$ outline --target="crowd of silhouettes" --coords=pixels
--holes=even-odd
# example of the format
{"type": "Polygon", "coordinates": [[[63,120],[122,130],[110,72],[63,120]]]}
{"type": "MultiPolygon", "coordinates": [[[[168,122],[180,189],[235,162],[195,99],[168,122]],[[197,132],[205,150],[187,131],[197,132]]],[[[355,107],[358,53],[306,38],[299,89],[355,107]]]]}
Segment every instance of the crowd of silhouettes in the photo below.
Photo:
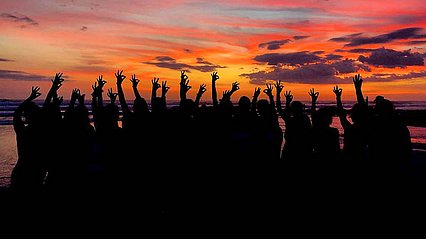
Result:
{"type": "Polygon", "coordinates": [[[318,93],[313,88],[308,92],[312,100],[310,110],[305,110],[305,105],[300,101],[294,101],[290,90],[284,92],[285,108],[280,100],[284,86],[279,80],[274,84],[267,84],[263,92],[268,96],[268,100],[257,100],[262,90],[255,87],[253,97],[242,96],[236,105],[231,100],[233,93],[239,90],[239,83],[233,82],[230,90],[225,90],[219,101],[215,83],[220,79],[216,71],[211,74],[212,106],[200,105],[200,100],[207,89],[205,84],[200,84],[195,100],[187,98],[187,93],[191,88],[187,75],[182,71],[180,77],[180,105],[168,108],[166,97],[169,87],[166,81],[160,83],[158,78],[153,78],[150,106],[138,91],[139,80],[133,74],[130,80],[135,98],[130,108],[121,85],[127,82],[122,70],[115,73],[116,92],[111,88],[107,90],[108,103],[104,102],[104,87],[107,83],[101,75],[92,86],[90,110],[85,106],[85,96],[78,88],[72,91],[69,104],[64,113],[60,109],[63,98],[58,96],[58,91],[64,80],[61,73],[56,74],[42,107],[38,106],[32,101],[41,95],[39,87],[33,87],[30,96],[16,109],[13,120],[17,143],[18,159],[11,178],[11,188],[18,191],[80,192],[85,190],[92,192],[117,190],[143,192],[154,204],[169,205],[178,202],[199,202],[206,198],[215,198],[216,202],[222,200],[233,200],[228,196],[261,191],[272,191],[278,194],[284,190],[307,191],[317,192],[337,189],[329,186],[367,185],[374,181],[381,185],[382,180],[403,182],[411,152],[410,133],[396,113],[392,102],[381,96],[376,96],[373,107],[369,105],[362,92],[362,78],[358,74],[353,79],[358,102],[348,111],[343,108],[341,87],[335,86],[333,91],[336,96],[336,107],[323,107],[317,110],[318,93]],[[344,132],[344,142],[342,151],[339,142],[339,130],[330,126],[335,115],[339,116],[344,132]],[[284,133],[279,124],[280,116],[286,125],[284,133]],[[93,125],[88,115],[91,109],[93,116],[93,125]],[[122,115],[120,128],[120,107],[122,115]]]}

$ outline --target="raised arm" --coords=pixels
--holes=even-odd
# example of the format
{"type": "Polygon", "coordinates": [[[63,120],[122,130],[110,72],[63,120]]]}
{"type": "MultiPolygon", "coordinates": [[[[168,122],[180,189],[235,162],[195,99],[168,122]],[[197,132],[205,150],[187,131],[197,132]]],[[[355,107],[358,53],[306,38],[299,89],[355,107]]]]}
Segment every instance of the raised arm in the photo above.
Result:
{"type": "Polygon", "coordinates": [[[261,89],[262,88],[258,87],[256,88],[255,88],[252,101],[251,111],[255,113],[256,113],[257,103],[257,101],[261,91],[261,89]]]}
{"type": "Polygon", "coordinates": [[[212,78],[212,96],[213,106],[216,107],[218,106],[218,102],[216,86],[216,82],[219,78],[219,74],[218,76],[217,72],[214,72],[211,74],[212,78]]]}
{"type": "Polygon", "coordinates": [[[203,94],[207,91],[206,86],[205,84],[201,84],[197,93],[195,103],[198,108],[200,101],[200,100],[203,94]]]}
{"type": "Polygon", "coordinates": [[[341,124],[344,129],[346,129],[351,126],[351,124],[348,120],[346,116],[346,113],[343,107],[341,99],[342,91],[343,90],[336,85],[333,89],[333,91],[336,96],[336,101],[338,112],[339,117],[341,124]]]}
{"type": "Polygon", "coordinates": [[[274,86],[271,84],[266,84],[266,89],[264,89],[264,93],[268,96],[270,103],[270,104],[274,111],[275,111],[275,107],[274,98],[272,93],[274,86]]]}
{"type": "Polygon", "coordinates": [[[98,93],[97,82],[95,82],[92,86],[92,95],[91,93],[92,98],[91,105],[93,114],[95,114],[95,112],[98,108],[97,98],[98,93]]]}
{"type": "Polygon", "coordinates": [[[339,88],[338,85],[334,86],[333,91],[333,92],[336,96],[336,101],[337,107],[339,111],[344,109],[343,108],[343,107],[341,99],[342,92],[342,88],[339,88]]]}
{"type": "Polygon", "coordinates": [[[110,99],[110,103],[111,105],[115,105],[116,100],[118,93],[114,93],[112,90],[112,88],[109,88],[107,92],[107,95],[110,99]]]}
{"type": "Polygon", "coordinates": [[[181,103],[187,99],[186,95],[187,93],[187,92],[193,87],[188,85],[189,83],[188,77],[185,73],[185,71],[181,71],[180,91],[180,95],[181,103]]]}
{"type": "Polygon", "coordinates": [[[311,97],[311,110],[313,114],[316,110],[316,104],[319,94],[319,92],[315,92],[314,88],[312,88],[308,93],[311,97]]]}
{"type": "Polygon", "coordinates": [[[158,83],[159,79],[154,77],[152,81],[152,86],[151,101],[151,105],[152,105],[154,101],[157,96],[157,91],[160,87],[161,88],[160,84],[158,83]]]}
{"type": "MultiPolygon", "coordinates": [[[[100,81],[96,81],[92,86],[92,92],[91,97],[92,95],[92,100],[91,104],[92,108],[93,119],[96,130],[99,130],[100,112],[99,112],[101,107],[103,107],[103,105],[101,105],[98,103],[99,97],[102,93],[102,91],[97,84],[100,81]]],[[[101,76],[98,78],[102,78],[101,76]]]]}
{"type": "Polygon", "coordinates": [[[171,87],[167,86],[167,81],[163,81],[162,84],[161,91],[162,93],[161,98],[165,105],[167,101],[166,100],[166,95],[168,91],[170,88],[171,87]]]}
{"type": "Polygon", "coordinates": [[[229,93],[229,98],[231,98],[232,94],[240,89],[239,87],[239,83],[237,82],[233,82],[232,85],[232,87],[229,93]]]}
{"type": "Polygon", "coordinates": [[[103,76],[101,76],[103,75],[99,76],[97,80],[98,86],[97,85],[98,90],[97,94],[98,102],[98,107],[103,107],[103,86],[107,83],[104,79],[103,81],[103,76]]]}
{"type": "MultiPolygon", "coordinates": [[[[137,88],[138,84],[140,81],[141,80],[137,79],[135,74],[133,74],[131,79],[130,80],[132,83],[132,87],[134,94],[137,99],[141,99],[142,98],[137,88]]],[[[124,97],[124,94],[123,95],[124,97]]]]}
{"type": "Polygon", "coordinates": [[[353,77],[353,82],[355,87],[357,99],[358,104],[363,105],[367,104],[366,103],[364,100],[363,94],[362,91],[362,85],[363,81],[361,76],[359,75],[361,74],[358,74],[353,77]]]}
{"type": "MultiPolygon", "coordinates": [[[[115,74],[117,87],[117,91],[121,108],[123,112],[123,115],[127,117],[130,113],[130,110],[127,103],[125,98],[124,93],[122,86],[122,84],[126,76],[122,75],[123,70],[122,72],[118,71],[115,74]]],[[[137,76],[133,75],[131,80],[133,89],[135,92],[135,88],[136,88],[139,81],[136,77],[137,76]]],[[[137,93],[137,88],[136,91],[137,93]]]]}
{"type": "Polygon", "coordinates": [[[69,104],[68,108],[71,109],[75,107],[75,103],[80,94],[80,90],[76,88],[72,90],[71,98],[69,104]]]}
{"type": "Polygon", "coordinates": [[[282,85],[280,79],[278,82],[277,80],[275,84],[276,92],[276,98],[277,112],[278,110],[279,114],[281,114],[283,110],[282,107],[281,100],[281,96],[280,96],[282,91],[284,87],[284,85],[282,85]]]}
{"type": "Polygon", "coordinates": [[[285,109],[280,112],[279,111],[280,115],[285,122],[288,122],[291,116],[290,111],[290,106],[293,99],[293,94],[292,96],[291,91],[286,91],[284,95],[286,100],[286,105],[285,109]]]}
{"type": "Polygon", "coordinates": [[[52,100],[53,96],[59,89],[62,85],[62,83],[64,80],[62,77],[63,73],[58,72],[58,73],[55,74],[55,78],[52,81],[52,85],[47,95],[43,105],[43,108],[47,107],[52,100]]]}
{"type": "Polygon", "coordinates": [[[24,102],[20,104],[14,112],[13,119],[13,124],[15,132],[18,134],[22,131],[24,127],[24,123],[22,120],[22,115],[25,105],[32,101],[41,95],[41,93],[39,93],[40,88],[36,86],[36,87],[33,86],[31,90],[31,94],[30,95],[24,102]]]}
{"type": "Polygon", "coordinates": [[[292,96],[291,91],[286,91],[284,95],[286,99],[286,110],[289,110],[290,108],[291,103],[293,99],[293,94],[292,96]]]}

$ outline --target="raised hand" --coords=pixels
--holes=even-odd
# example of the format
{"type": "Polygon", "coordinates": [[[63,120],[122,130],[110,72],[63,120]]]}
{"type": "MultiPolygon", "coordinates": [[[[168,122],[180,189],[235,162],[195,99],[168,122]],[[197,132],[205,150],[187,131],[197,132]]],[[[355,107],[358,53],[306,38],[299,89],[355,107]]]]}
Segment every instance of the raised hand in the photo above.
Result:
{"type": "Polygon", "coordinates": [[[97,86],[102,93],[102,90],[103,86],[107,83],[104,79],[103,81],[103,76],[101,75],[99,76],[98,76],[97,80],[98,86],[97,86]]]}
{"type": "Polygon", "coordinates": [[[212,81],[215,82],[219,79],[219,76],[217,72],[213,72],[211,75],[212,77],[212,81]]]}
{"type": "Polygon", "coordinates": [[[119,71],[119,69],[116,74],[115,72],[116,82],[117,80],[117,85],[121,85],[124,80],[126,77],[127,76],[123,75],[123,70],[119,71]]]}
{"type": "Polygon", "coordinates": [[[356,89],[361,89],[363,80],[362,79],[362,78],[360,74],[358,74],[353,77],[353,82],[356,89]]]}
{"type": "Polygon", "coordinates": [[[253,98],[257,98],[256,99],[259,97],[261,90],[261,89],[262,88],[259,87],[255,88],[253,96],[253,98]]]}
{"type": "Polygon", "coordinates": [[[337,97],[341,97],[342,93],[342,88],[338,88],[338,85],[336,85],[335,87],[334,85],[333,91],[336,96],[337,97]]]}
{"type": "Polygon", "coordinates": [[[223,91],[223,94],[222,99],[229,99],[231,95],[231,94],[230,90],[227,90],[223,91]]]}
{"type": "Polygon", "coordinates": [[[198,91],[197,95],[202,96],[207,90],[206,85],[205,84],[201,84],[198,91]]]}
{"type": "Polygon", "coordinates": [[[113,93],[112,88],[109,88],[107,92],[107,96],[110,98],[111,104],[114,104],[116,100],[116,98],[118,95],[118,93],[113,93]]]}
{"type": "Polygon", "coordinates": [[[98,94],[99,90],[97,86],[97,82],[95,82],[92,86],[92,96],[94,97],[98,94]]]}
{"type": "Polygon", "coordinates": [[[279,95],[280,95],[280,94],[282,91],[284,87],[284,85],[282,85],[281,80],[277,81],[276,81],[274,85],[276,89],[276,94],[279,95]]]}
{"type": "Polygon", "coordinates": [[[62,78],[63,73],[59,72],[55,74],[55,78],[52,81],[52,85],[53,89],[57,90],[62,86],[62,82],[65,80],[62,78]]]}
{"type": "Polygon", "coordinates": [[[312,102],[316,102],[318,98],[319,94],[319,92],[315,92],[314,88],[313,88],[307,93],[311,96],[312,102]]]}
{"type": "Polygon", "coordinates": [[[80,90],[76,88],[75,88],[72,90],[71,99],[77,99],[80,94],[80,90]]]}
{"type": "Polygon", "coordinates": [[[185,74],[185,70],[182,70],[181,73],[181,84],[185,82],[188,78],[189,77],[185,74]]]}
{"type": "Polygon", "coordinates": [[[135,74],[133,74],[130,80],[132,83],[132,87],[135,88],[139,85],[137,84],[141,81],[138,79],[137,79],[135,74]]]}
{"type": "Polygon", "coordinates": [[[291,91],[285,91],[285,94],[284,95],[286,99],[286,104],[290,104],[291,103],[293,99],[293,94],[292,96],[291,91]]]}
{"type": "Polygon", "coordinates": [[[192,87],[192,86],[187,85],[189,84],[189,80],[187,80],[181,83],[181,87],[184,92],[185,93],[189,91],[192,87]]]}
{"type": "Polygon", "coordinates": [[[239,83],[237,82],[236,82],[232,83],[231,93],[232,92],[234,92],[240,89],[239,87],[239,83]]]}
{"type": "Polygon", "coordinates": [[[40,87],[36,86],[35,87],[33,86],[31,90],[31,93],[29,97],[28,96],[28,100],[32,101],[33,100],[40,96],[41,94],[40,92],[39,94],[40,87]]]}
{"type": "Polygon", "coordinates": [[[272,84],[266,84],[266,86],[267,88],[263,90],[264,93],[270,97],[273,97],[272,93],[273,89],[274,88],[272,84]]]}
{"type": "Polygon", "coordinates": [[[158,84],[159,78],[155,78],[155,76],[152,81],[152,90],[155,91],[161,87],[159,83],[158,84]]]}
{"type": "Polygon", "coordinates": [[[167,86],[167,81],[162,81],[162,87],[161,85],[162,92],[162,96],[165,96],[170,88],[171,87],[167,86]]]}

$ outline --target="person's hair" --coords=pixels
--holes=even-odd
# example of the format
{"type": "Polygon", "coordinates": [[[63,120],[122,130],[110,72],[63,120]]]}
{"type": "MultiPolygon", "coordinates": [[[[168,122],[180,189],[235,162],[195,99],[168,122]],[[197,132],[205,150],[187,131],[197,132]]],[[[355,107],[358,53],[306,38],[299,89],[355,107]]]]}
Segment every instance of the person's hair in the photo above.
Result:
{"type": "Polygon", "coordinates": [[[23,115],[25,119],[25,122],[29,124],[36,123],[39,119],[41,111],[41,108],[31,101],[25,104],[23,110],[23,115]]]}
{"type": "Polygon", "coordinates": [[[238,106],[240,111],[249,111],[251,106],[251,102],[249,98],[247,96],[243,96],[239,99],[238,106]]]}
{"type": "Polygon", "coordinates": [[[304,104],[302,102],[298,101],[294,101],[290,104],[290,108],[293,113],[302,113],[304,110],[304,104]]]}

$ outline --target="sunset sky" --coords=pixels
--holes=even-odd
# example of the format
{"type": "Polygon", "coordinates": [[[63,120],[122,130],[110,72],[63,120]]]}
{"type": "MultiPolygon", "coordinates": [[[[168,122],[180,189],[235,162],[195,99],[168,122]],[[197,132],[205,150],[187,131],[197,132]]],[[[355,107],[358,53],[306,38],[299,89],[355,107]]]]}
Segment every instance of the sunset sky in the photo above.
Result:
{"type": "MultiPolygon", "coordinates": [[[[114,70],[123,69],[128,79],[134,72],[140,80],[140,91],[145,98],[150,98],[151,79],[155,77],[168,81],[170,88],[169,99],[178,99],[179,70],[187,70],[191,86],[189,96],[194,97],[200,84],[206,82],[208,89],[202,100],[210,101],[210,73],[218,70],[220,77],[218,84],[219,96],[235,81],[240,82],[241,90],[234,95],[234,100],[243,95],[252,96],[254,87],[263,87],[270,80],[282,80],[285,86],[284,90],[291,90],[298,100],[308,100],[308,89],[314,87],[320,91],[319,100],[333,100],[332,85],[337,84],[342,85],[344,100],[355,100],[351,78],[356,72],[364,76],[364,92],[372,99],[377,93],[393,100],[426,100],[426,68],[423,63],[426,56],[426,0],[383,1],[361,0],[345,0],[273,1],[230,0],[201,1],[193,0],[135,1],[25,0],[0,0],[0,98],[26,98],[32,85],[39,85],[44,96],[50,85],[50,80],[57,71],[64,72],[66,79],[59,93],[68,99],[72,88],[80,88],[85,94],[90,95],[90,86],[101,73],[108,82],[105,87],[115,87],[114,70]]],[[[126,80],[124,86],[128,100],[134,99],[130,89],[131,83],[126,80]]]]}

